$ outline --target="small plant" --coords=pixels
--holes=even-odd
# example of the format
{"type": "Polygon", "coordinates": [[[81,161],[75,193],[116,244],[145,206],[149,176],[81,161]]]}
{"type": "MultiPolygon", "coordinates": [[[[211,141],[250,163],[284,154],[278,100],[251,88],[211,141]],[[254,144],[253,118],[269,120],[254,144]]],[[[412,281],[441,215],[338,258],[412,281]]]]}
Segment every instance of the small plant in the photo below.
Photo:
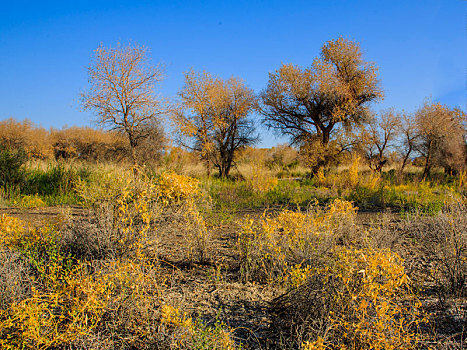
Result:
{"type": "Polygon", "coordinates": [[[155,185],[160,195],[162,202],[166,205],[178,203],[182,203],[188,201],[192,201],[201,196],[199,181],[191,177],[176,174],[172,172],[164,172],[155,180],[155,185]]]}
{"type": "Polygon", "coordinates": [[[46,203],[37,195],[25,195],[21,197],[21,198],[18,202],[14,202],[15,204],[25,208],[33,208],[42,207],[46,206],[46,203]]]}
{"type": "Polygon", "coordinates": [[[176,308],[169,305],[163,305],[161,312],[161,323],[177,330],[178,336],[173,341],[173,347],[181,349],[197,349],[230,350],[241,349],[232,341],[231,333],[224,324],[217,322],[212,326],[208,326],[203,322],[199,320],[194,320],[185,313],[176,308]]]}
{"type": "Polygon", "coordinates": [[[247,186],[255,193],[265,193],[270,191],[277,187],[278,183],[278,179],[270,175],[262,166],[254,165],[251,169],[251,173],[247,179],[247,186]]]}

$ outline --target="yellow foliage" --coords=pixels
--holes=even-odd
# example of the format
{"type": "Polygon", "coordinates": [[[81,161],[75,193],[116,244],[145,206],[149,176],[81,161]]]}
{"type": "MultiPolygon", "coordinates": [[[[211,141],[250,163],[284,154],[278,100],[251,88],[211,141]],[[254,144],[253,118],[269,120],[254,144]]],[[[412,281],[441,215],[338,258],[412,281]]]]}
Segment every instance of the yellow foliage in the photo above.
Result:
{"type": "Polygon", "coordinates": [[[9,216],[3,213],[0,217],[0,239],[2,245],[9,245],[17,240],[19,235],[21,235],[25,230],[25,223],[21,219],[14,217],[9,216]]]}
{"type": "Polygon", "coordinates": [[[206,327],[203,323],[195,321],[184,312],[180,311],[179,309],[169,305],[163,305],[161,309],[161,324],[164,324],[173,327],[182,331],[182,335],[177,340],[177,344],[171,344],[177,348],[197,348],[198,343],[204,348],[224,350],[232,350],[236,349],[235,342],[232,340],[230,331],[225,329],[222,324],[216,323],[215,327],[206,327]]]}
{"type": "Polygon", "coordinates": [[[349,180],[351,187],[356,187],[359,183],[360,179],[359,178],[359,171],[361,159],[358,155],[352,159],[351,167],[350,165],[349,172],[349,180]]]}
{"type": "Polygon", "coordinates": [[[244,221],[237,242],[243,264],[244,271],[258,272],[268,281],[280,276],[287,283],[294,285],[297,278],[289,275],[291,273],[299,276],[301,270],[293,270],[295,265],[301,263],[317,250],[322,241],[328,238],[332,239],[337,230],[344,224],[352,225],[356,214],[356,209],[351,202],[336,199],[323,210],[317,208],[308,212],[284,210],[275,215],[264,212],[261,218],[257,221],[249,219],[244,221]]]}
{"type": "Polygon", "coordinates": [[[14,203],[22,207],[29,208],[42,207],[46,206],[46,203],[37,195],[25,195],[21,197],[21,199],[17,202],[14,203]]]}
{"type": "Polygon", "coordinates": [[[12,304],[9,310],[3,310],[0,325],[0,330],[9,334],[0,340],[3,349],[31,348],[46,349],[71,342],[79,336],[87,334],[97,326],[111,296],[111,288],[105,280],[97,278],[95,279],[85,272],[83,265],[77,265],[52,291],[44,292],[33,290],[33,296],[20,302],[12,304]]]}
{"type": "Polygon", "coordinates": [[[323,338],[319,336],[318,339],[312,342],[308,342],[308,341],[302,344],[301,349],[302,350],[326,350],[327,347],[325,345],[324,340],[323,338]]]}
{"type": "Polygon", "coordinates": [[[176,174],[172,172],[163,172],[158,178],[155,185],[160,195],[162,202],[166,205],[173,203],[180,203],[184,201],[191,201],[200,196],[201,192],[199,184],[199,180],[191,177],[176,174]]]}
{"type": "Polygon", "coordinates": [[[252,171],[251,175],[247,178],[247,184],[254,192],[259,193],[264,193],[274,189],[278,184],[278,180],[276,177],[272,176],[266,172],[264,168],[257,166],[252,166],[252,171]]]}
{"type": "Polygon", "coordinates": [[[329,343],[319,339],[312,343],[304,344],[304,349],[341,349],[344,344],[351,349],[414,349],[419,340],[417,333],[418,325],[427,320],[420,310],[421,304],[411,292],[408,278],[404,270],[402,258],[389,250],[357,249],[343,248],[335,251],[334,258],[329,265],[310,271],[310,277],[320,276],[322,284],[326,286],[332,280],[331,310],[329,316],[330,326],[334,333],[333,339],[339,339],[339,343],[329,343]],[[340,288],[334,287],[338,280],[340,288]]]}
{"type": "Polygon", "coordinates": [[[193,323],[192,318],[187,316],[186,312],[180,312],[180,310],[172,306],[168,305],[163,305],[161,309],[161,323],[166,324],[175,325],[173,326],[185,328],[192,332],[194,327],[193,323]]]}

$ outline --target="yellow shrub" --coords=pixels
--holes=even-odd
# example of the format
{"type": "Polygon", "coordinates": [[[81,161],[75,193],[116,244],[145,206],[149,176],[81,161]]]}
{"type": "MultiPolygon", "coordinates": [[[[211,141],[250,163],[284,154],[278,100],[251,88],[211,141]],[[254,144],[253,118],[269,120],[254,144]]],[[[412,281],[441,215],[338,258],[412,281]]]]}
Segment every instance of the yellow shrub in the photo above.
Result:
{"type": "Polygon", "coordinates": [[[0,326],[1,334],[6,334],[0,341],[3,349],[35,348],[45,349],[68,343],[81,336],[89,333],[97,326],[110,298],[111,287],[101,279],[95,279],[83,272],[83,267],[78,264],[55,289],[48,292],[41,292],[35,289],[32,297],[11,305],[10,310],[3,310],[0,326]]]}
{"type": "Polygon", "coordinates": [[[161,309],[161,323],[174,328],[179,331],[180,335],[174,339],[176,341],[172,344],[175,348],[198,349],[208,349],[229,350],[233,350],[237,348],[231,336],[231,333],[223,324],[217,323],[213,326],[209,327],[199,321],[194,321],[186,313],[179,310],[179,309],[169,305],[163,305],[161,309]]]}
{"type": "MultiPolygon", "coordinates": [[[[307,212],[284,210],[274,215],[266,213],[257,221],[249,219],[244,221],[237,242],[237,246],[241,256],[243,272],[247,275],[252,274],[259,274],[259,279],[272,280],[279,277],[288,283],[295,278],[288,277],[296,264],[305,269],[301,264],[317,254],[321,246],[327,241],[336,240],[338,232],[343,231],[346,235],[353,223],[356,213],[356,209],[351,202],[336,199],[323,210],[316,207],[311,209],[307,212]]],[[[293,273],[299,273],[298,269],[293,273]]]]}
{"type": "Polygon", "coordinates": [[[25,195],[21,197],[21,199],[17,202],[14,203],[22,207],[29,208],[42,207],[46,206],[46,203],[37,195],[25,195]]]}
{"type": "Polygon", "coordinates": [[[260,166],[253,166],[251,175],[247,179],[247,186],[257,193],[264,193],[273,190],[278,184],[278,180],[276,177],[272,176],[265,171],[265,169],[260,166]]]}
{"type": "Polygon", "coordinates": [[[0,215],[0,236],[1,244],[8,246],[13,242],[17,241],[20,236],[24,233],[25,229],[25,223],[18,218],[9,216],[4,214],[0,215]]]}
{"type": "Polygon", "coordinates": [[[355,187],[359,184],[360,180],[359,175],[359,171],[361,159],[358,155],[352,159],[351,167],[350,165],[349,172],[349,177],[348,179],[351,187],[355,187]]]}
{"type": "Polygon", "coordinates": [[[126,329],[132,336],[125,335],[124,341],[130,344],[135,339],[143,339],[148,336],[152,336],[154,319],[150,314],[158,305],[154,303],[154,299],[160,299],[160,289],[163,285],[163,280],[152,274],[147,273],[151,266],[130,261],[113,261],[106,264],[98,271],[83,263],[78,263],[62,277],[60,281],[47,290],[34,290],[32,297],[11,305],[10,309],[1,311],[0,320],[0,344],[2,349],[38,348],[43,349],[52,348],[72,343],[79,337],[86,337],[98,326],[109,326],[101,324],[102,317],[106,314],[113,314],[112,326],[118,329],[126,329]],[[122,316],[118,314],[118,310],[125,309],[129,303],[132,312],[122,316]]]}
{"type": "Polygon", "coordinates": [[[210,238],[210,234],[204,217],[202,213],[204,209],[209,208],[210,197],[202,193],[198,179],[169,172],[163,172],[155,182],[155,187],[158,192],[163,205],[167,206],[175,204],[177,208],[182,210],[185,221],[185,241],[187,248],[187,254],[189,259],[197,258],[201,262],[205,262],[208,257],[208,247],[210,238]]]}
{"type": "Polygon", "coordinates": [[[179,203],[185,201],[191,201],[200,196],[201,192],[198,179],[182,175],[179,175],[172,172],[164,172],[157,178],[155,185],[160,195],[162,202],[166,205],[173,203],[179,203]]]}
{"type": "MultiPolygon", "coordinates": [[[[303,344],[302,348],[307,350],[316,349],[413,349],[420,340],[418,334],[418,327],[421,322],[426,322],[425,316],[420,310],[421,304],[410,290],[408,278],[404,270],[402,258],[389,250],[357,249],[343,248],[335,250],[334,257],[326,266],[310,270],[306,284],[316,286],[318,293],[312,294],[316,300],[303,299],[293,307],[300,311],[301,303],[314,303],[320,299],[327,300],[324,305],[314,306],[321,310],[310,311],[321,315],[323,309],[329,310],[324,321],[328,323],[327,329],[331,330],[323,340],[322,335],[316,336],[317,340],[303,344]]],[[[303,308],[302,312],[311,312],[303,308]]]]}

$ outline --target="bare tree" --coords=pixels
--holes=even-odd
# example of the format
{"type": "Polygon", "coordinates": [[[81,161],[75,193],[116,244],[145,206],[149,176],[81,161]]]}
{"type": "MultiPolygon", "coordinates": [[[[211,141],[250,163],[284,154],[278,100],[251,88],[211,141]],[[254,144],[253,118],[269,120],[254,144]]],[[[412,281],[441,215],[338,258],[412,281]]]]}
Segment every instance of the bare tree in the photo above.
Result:
{"type": "Polygon", "coordinates": [[[260,95],[260,112],[264,115],[265,121],[268,126],[277,130],[282,134],[290,136],[292,143],[298,144],[318,140],[321,144],[322,149],[327,150],[330,142],[339,126],[349,129],[352,125],[361,123],[368,114],[368,107],[370,102],[381,99],[383,95],[377,77],[377,69],[374,64],[364,61],[359,44],[342,38],[328,42],[322,47],[320,57],[315,59],[311,67],[305,69],[289,64],[285,64],[278,70],[269,74],[268,86],[260,95]]]}
{"type": "Polygon", "coordinates": [[[148,57],[148,48],[131,44],[123,47],[119,45],[115,48],[107,48],[102,45],[96,49],[91,65],[87,68],[90,87],[88,91],[81,94],[81,101],[84,110],[89,110],[96,114],[96,121],[98,125],[112,130],[116,130],[127,136],[130,144],[131,156],[134,165],[138,164],[136,149],[140,141],[150,136],[155,124],[158,124],[158,118],[165,110],[163,101],[155,95],[154,89],[156,84],[162,80],[163,76],[160,65],[153,66],[148,57]]]}
{"type": "Polygon", "coordinates": [[[389,109],[384,111],[379,115],[372,118],[363,128],[363,141],[365,154],[370,168],[376,172],[380,172],[387,161],[387,153],[389,149],[393,147],[399,132],[401,123],[401,115],[393,109],[389,109]]]}
{"type": "Polygon", "coordinates": [[[228,176],[232,166],[237,151],[256,142],[257,138],[252,120],[250,115],[255,105],[255,97],[253,91],[245,86],[242,80],[233,77],[225,81],[206,72],[200,73],[192,71],[185,74],[185,84],[179,94],[182,100],[182,110],[174,112],[173,120],[178,128],[181,139],[188,139],[188,143],[183,144],[198,152],[206,164],[209,176],[211,163],[218,167],[220,177],[228,176]]]}

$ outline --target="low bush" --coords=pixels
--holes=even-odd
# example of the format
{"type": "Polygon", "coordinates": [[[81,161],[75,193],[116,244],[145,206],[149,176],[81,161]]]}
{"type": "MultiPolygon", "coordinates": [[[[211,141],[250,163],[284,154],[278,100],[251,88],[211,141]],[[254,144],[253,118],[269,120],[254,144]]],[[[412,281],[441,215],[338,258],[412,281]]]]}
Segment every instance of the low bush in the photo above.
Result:
{"type": "Polygon", "coordinates": [[[298,287],[273,301],[273,309],[276,315],[276,326],[287,338],[290,343],[307,350],[344,349],[414,349],[420,341],[418,326],[428,321],[420,310],[421,304],[410,289],[409,280],[405,273],[401,258],[389,250],[382,250],[346,248],[337,248],[321,267],[311,268],[307,273],[306,279],[298,287]]]}
{"type": "Polygon", "coordinates": [[[14,187],[19,185],[23,183],[25,178],[25,170],[24,165],[27,160],[27,155],[25,151],[21,148],[17,149],[12,149],[0,144],[0,188],[10,187],[14,187]]]}
{"type": "Polygon", "coordinates": [[[415,255],[418,262],[423,260],[424,264],[417,264],[419,272],[424,275],[428,282],[434,283],[438,292],[443,297],[451,295],[459,297],[467,295],[467,209],[465,201],[446,203],[442,210],[434,215],[422,215],[414,213],[410,213],[399,228],[399,234],[410,242],[410,249],[413,253],[408,256],[415,255]]]}
{"type": "Polygon", "coordinates": [[[240,256],[242,274],[244,278],[266,282],[270,282],[277,279],[286,281],[290,278],[290,274],[300,274],[300,270],[295,269],[318,264],[329,251],[337,244],[354,242],[358,240],[354,224],[356,208],[349,202],[336,199],[323,210],[316,206],[310,206],[307,212],[296,212],[288,210],[283,210],[276,214],[269,214],[265,212],[259,220],[248,219],[243,222],[238,238],[237,245],[240,256]]]}

